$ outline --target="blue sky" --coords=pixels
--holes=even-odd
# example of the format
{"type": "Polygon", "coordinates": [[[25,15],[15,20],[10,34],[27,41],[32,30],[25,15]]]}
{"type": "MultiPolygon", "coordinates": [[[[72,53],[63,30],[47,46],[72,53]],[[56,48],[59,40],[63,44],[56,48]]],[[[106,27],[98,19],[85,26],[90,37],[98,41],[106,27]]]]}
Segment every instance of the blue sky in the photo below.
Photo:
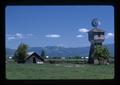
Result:
{"type": "Polygon", "coordinates": [[[21,42],[25,43],[29,45],[29,47],[35,47],[54,46],[74,47],[85,47],[90,45],[89,41],[88,40],[88,36],[87,31],[93,28],[91,25],[91,21],[93,18],[97,18],[101,21],[101,25],[98,27],[100,28],[104,30],[105,30],[105,38],[104,44],[109,44],[114,43],[114,8],[111,6],[89,6],[85,5],[87,6],[7,6],[5,12],[5,17],[6,41],[6,47],[11,48],[17,48],[18,46],[21,42]]]}

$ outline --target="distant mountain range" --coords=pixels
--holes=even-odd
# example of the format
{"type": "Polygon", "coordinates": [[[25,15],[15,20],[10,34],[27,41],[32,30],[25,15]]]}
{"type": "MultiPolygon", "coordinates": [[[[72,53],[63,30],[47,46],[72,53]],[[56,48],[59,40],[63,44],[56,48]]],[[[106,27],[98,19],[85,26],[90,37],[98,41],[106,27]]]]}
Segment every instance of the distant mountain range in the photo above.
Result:
{"type": "MultiPolygon", "coordinates": [[[[72,56],[70,57],[75,56],[88,56],[90,47],[83,47],[69,48],[54,46],[48,46],[44,47],[30,47],[28,48],[28,52],[33,51],[39,54],[41,54],[41,51],[44,50],[46,55],[53,57],[68,57],[72,56]]],[[[114,57],[114,44],[106,44],[108,45],[104,45],[109,49],[109,51],[112,57],[113,55],[114,57]]],[[[6,55],[9,56],[13,55],[15,51],[15,49],[6,48],[6,55]]]]}

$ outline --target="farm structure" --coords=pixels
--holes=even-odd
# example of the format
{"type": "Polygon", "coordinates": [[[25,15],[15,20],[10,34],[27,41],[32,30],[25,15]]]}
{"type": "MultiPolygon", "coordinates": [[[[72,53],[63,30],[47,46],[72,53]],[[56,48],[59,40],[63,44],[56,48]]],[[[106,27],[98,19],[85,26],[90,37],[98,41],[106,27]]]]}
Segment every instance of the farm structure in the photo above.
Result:
{"type": "Polygon", "coordinates": [[[38,63],[39,64],[44,62],[44,60],[40,55],[35,52],[28,52],[27,55],[26,59],[25,57],[25,62],[28,63],[38,63]]]}
{"type": "Polygon", "coordinates": [[[98,28],[99,24],[100,26],[100,21],[96,18],[92,20],[92,25],[94,28],[88,31],[88,40],[89,40],[91,44],[90,48],[89,55],[88,63],[93,64],[95,63],[95,61],[93,57],[92,56],[95,49],[95,46],[98,45],[102,46],[102,41],[103,43],[105,38],[104,37],[105,32],[101,29],[98,28]]]}

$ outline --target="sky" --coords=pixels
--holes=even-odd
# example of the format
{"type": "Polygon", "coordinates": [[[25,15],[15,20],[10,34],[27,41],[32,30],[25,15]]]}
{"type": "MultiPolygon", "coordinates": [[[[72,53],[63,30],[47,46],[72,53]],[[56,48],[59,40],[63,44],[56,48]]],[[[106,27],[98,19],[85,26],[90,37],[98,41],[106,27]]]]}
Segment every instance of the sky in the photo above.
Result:
{"type": "Polygon", "coordinates": [[[6,38],[6,47],[9,48],[14,48],[14,49],[18,47],[20,43],[24,43],[28,45],[30,47],[37,47],[54,46],[73,47],[83,47],[90,46],[90,42],[88,40],[88,34],[87,32],[93,28],[91,24],[91,22],[93,18],[97,18],[100,20],[101,24],[99,27],[105,31],[105,42],[104,40],[103,44],[114,44],[114,8],[111,6],[103,6],[105,5],[99,6],[96,5],[92,6],[93,5],[89,6],[87,5],[81,6],[77,5],[79,6],[7,6],[5,10],[5,26],[6,34],[5,32],[6,38]]]}

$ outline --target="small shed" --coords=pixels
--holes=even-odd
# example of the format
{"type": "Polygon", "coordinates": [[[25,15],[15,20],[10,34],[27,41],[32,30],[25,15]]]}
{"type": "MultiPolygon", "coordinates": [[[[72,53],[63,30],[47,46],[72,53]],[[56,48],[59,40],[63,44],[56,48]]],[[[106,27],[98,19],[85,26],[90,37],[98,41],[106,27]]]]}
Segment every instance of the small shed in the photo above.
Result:
{"type": "Polygon", "coordinates": [[[25,57],[25,62],[28,63],[36,63],[41,64],[39,63],[44,62],[44,59],[40,57],[42,56],[39,55],[35,52],[28,52],[27,55],[26,59],[25,57]]]}

